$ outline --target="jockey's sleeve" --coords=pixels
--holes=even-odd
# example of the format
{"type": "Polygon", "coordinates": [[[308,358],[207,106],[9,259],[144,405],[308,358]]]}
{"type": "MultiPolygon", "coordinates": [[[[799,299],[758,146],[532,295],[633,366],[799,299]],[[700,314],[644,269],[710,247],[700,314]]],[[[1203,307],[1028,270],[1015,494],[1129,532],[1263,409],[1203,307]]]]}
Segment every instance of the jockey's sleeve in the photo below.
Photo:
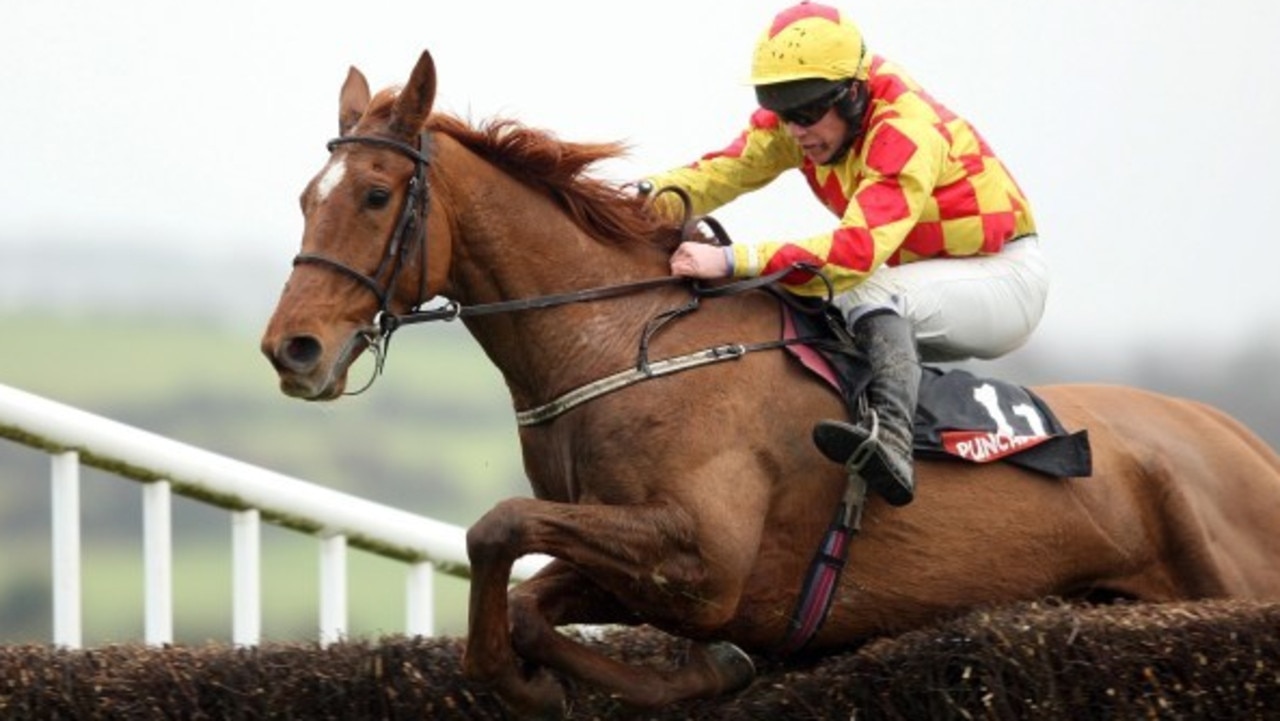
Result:
{"type": "MultiPolygon", "coordinates": [[[[764,187],[786,170],[799,167],[803,159],[797,145],[785,135],[774,114],[763,109],[753,114],[747,127],[725,148],[705,154],[695,162],[648,178],[656,189],[676,185],[690,195],[693,215],[709,214],[745,193],[764,187]]],[[[675,220],[682,216],[683,210],[680,199],[674,193],[664,193],[655,199],[655,206],[665,215],[675,220]]]]}
{"type": "MultiPolygon", "coordinates": [[[[896,264],[898,251],[911,229],[916,225],[937,184],[948,148],[937,131],[923,123],[901,119],[876,124],[868,133],[859,156],[846,158],[843,163],[826,171],[826,183],[810,183],[815,192],[828,208],[844,208],[836,228],[797,240],[763,242],[735,247],[734,275],[749,276],[772,274],[799,262],[822,271],[839,292],[859,284],[885,263],[896,264]]],[[[809,272],[797,271],[785,276],[781,282],[800,295],[818,295],[826,293],[826,284],[809,272]]]]}

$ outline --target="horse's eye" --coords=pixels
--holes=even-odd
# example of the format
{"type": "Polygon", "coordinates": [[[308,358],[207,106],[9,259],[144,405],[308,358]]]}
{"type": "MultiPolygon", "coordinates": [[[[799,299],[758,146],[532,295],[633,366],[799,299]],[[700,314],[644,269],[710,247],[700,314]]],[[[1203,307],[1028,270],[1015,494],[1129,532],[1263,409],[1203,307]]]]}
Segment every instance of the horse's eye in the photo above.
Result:
{"type": "Polygon", "coordinates": [[[372,209],[380,209],[385,207],[390,200],[391,196],[390,190],[383,188],[371,188],[366,195],[366,206],[372,209]]]}

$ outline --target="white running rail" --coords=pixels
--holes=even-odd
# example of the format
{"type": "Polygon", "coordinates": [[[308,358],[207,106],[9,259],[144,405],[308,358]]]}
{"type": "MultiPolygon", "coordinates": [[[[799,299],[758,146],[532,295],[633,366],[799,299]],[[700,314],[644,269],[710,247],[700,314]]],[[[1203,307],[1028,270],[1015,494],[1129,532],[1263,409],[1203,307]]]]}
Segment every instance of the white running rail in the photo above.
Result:
{"type": "MultiPolygon", "coordinates": [[[[262,520],[319,537],[320,553],[319,641],[326,645],[346,636],[347,599],[346,556],[348,545],[407,563],[405,633],[428,636],[434,632],[434,571],[469,577],[464,528],[393,508],[225,457],[0,384],[0,436],[47,452],[52,456],[53,643],[73,650],[82,646],[79,470],[82,463],[143,484],[143,525],[145,642],[151,645],[170,644],[173,636],[172,592],[171,497],[173,493],[226,509],[232,513],[232,642],[246,647],[258,644],[261,636],[260,567],[260,524],[262,520]]],[[[516,564],[513,579],[527,578],[549,559],[530,555],[516,564]]]]}

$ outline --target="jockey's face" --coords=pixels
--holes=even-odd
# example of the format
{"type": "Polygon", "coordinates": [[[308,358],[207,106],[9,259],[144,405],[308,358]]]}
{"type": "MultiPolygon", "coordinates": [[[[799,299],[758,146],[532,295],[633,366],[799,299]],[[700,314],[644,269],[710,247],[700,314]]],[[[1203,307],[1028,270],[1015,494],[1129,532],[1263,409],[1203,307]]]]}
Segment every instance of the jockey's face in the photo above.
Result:
{"type": "Polygon", "coordinates": [[[836,156],[842,151],[849,133],[849,125],[834,108],[828,108],[827,112],[816,122],[808,126],[783,119],[785,129],[799,144],[806,157],[816,164],[826,164],[836,160],[836,156]]]}

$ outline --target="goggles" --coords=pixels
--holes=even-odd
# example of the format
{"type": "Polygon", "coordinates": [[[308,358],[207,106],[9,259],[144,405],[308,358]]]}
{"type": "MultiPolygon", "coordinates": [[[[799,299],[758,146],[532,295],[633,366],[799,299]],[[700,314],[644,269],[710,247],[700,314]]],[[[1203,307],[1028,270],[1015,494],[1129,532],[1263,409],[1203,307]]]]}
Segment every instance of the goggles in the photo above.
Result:
{"type": "Polygon", "coordinates": [[[777,112],[779,118],[788,123],[807,128],[812,126],[824,118],[831,108],[849,94],[849,87],[842,84],[833,91],[814,100],[796,107],[777,112]]]}

